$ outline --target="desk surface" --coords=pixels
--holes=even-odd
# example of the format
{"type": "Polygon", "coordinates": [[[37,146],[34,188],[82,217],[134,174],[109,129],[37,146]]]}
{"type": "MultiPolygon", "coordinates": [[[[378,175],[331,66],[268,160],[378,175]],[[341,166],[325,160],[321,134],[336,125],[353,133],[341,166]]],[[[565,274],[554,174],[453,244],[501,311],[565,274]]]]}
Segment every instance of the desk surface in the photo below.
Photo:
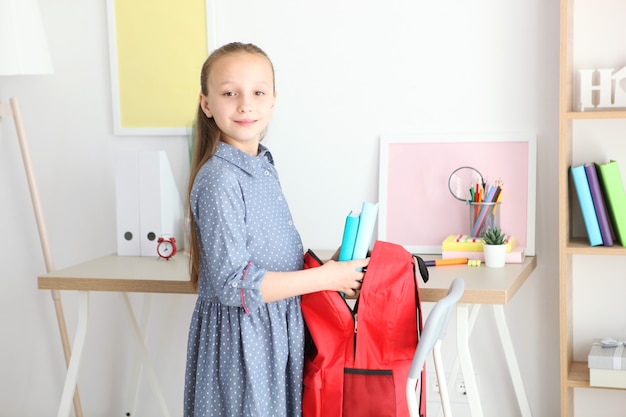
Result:
{"type": "Polygon", "coordinates": [[[196,292],[191,284],[189,276],[189,262],[187,253],[179,252],[174,258],[167,260],[155,257],[119,256],[115,254],[103,257],[74,266],[48,273],[38,277],[38,289],[45,289],[91,291],[167,293],[192,294],[196,292]]]}
{"type": "Polygon", "coordinates": [[[507,304],[527,279],[536,267],[536,256],[527,257],[522,264],[507,264],[502,268],[488,268],[483,264],[479,267],[471,267],[464,265],[456,265],[436,267],[429,267],[430,278],[428,284],[421,283],[421,294],[423,303],[437,301],[446,295],[449,287],[455,278],[463,278],[465,282],[465,290],[460,302],[471,304],[507,304]]]}
{"type": "MultiPolygon", "coordinates": [[[[168,261],[154,257],[139,257],[110,255],[67,268],[48,273],[38,277],[38,289],[88,291],[163,293],[194,294],[196,292],[189,280],[187,254],[183,252],[176,255],[174,259],[168,261]]],[[[426,284],[420,281],[422,302],[434,302],[445,296],[452,281],[457,277],[465,279],[465,293],[459,302],[471,304],[507,304],[536,267],[536,257],[527,257],[522,264],[508,264],[503,268],[469,267],[464,265],[433,267],[429,267],[430,279],[426,284]]]]}

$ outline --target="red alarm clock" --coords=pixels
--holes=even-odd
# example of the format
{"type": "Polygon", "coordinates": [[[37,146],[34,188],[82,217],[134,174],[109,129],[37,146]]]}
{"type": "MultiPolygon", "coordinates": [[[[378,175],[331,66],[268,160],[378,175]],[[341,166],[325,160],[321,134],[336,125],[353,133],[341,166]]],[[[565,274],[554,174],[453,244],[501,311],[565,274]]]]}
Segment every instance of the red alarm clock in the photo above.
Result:
{"type": "Polygon", "coordinates": [[[172,236],[162,236],[158,238],[157,248],[156,248],[158,256],[164,259],[169,259],[173,257],[177,252],[176,243],[176,239],[172,236]]]}

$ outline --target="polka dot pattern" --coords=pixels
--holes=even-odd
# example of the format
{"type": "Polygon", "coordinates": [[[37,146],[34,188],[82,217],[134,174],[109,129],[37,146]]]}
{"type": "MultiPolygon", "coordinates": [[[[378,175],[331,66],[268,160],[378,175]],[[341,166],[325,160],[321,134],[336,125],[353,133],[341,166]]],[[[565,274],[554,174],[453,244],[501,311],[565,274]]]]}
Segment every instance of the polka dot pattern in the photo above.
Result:
{"type": "Polygon", "coordinates": [[[303,269],[303,247],[281,188],[271,155],[262,144],[257,156],[251,156],[220,141],[215,155],[201,168],[194,183],[190,199],[200,243],[200,270],[198,298],[191,320],[188,342],[184,400],[184,417],[221,416],[289,417],[301,416],[302,377],[304,342],[304,325],[300,309],[300,298],[296,297],[264,304],[260,292],[260,283],[266,271],[287,271],[303,269]]]}

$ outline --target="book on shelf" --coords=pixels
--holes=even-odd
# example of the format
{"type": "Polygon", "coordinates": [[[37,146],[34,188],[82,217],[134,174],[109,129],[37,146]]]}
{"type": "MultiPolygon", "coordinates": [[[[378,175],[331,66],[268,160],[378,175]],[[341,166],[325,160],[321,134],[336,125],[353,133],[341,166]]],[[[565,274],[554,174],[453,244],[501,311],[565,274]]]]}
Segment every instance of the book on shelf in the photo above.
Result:
{"type": "MultiPolygon", "coordinates": [[[[442,252],[444,251],[483,252],[483,238],[479,237],[474,237],[467,235],[460,234],[458,235],[450,235],[446,237],[442,243],[442,252]]],[[[517,238],[507,234],[505,237],[507,252],[511,252],[517,245],[517,238]]]]}
{"type": "MultiPolygon", "coordinates": [[[[484,252],[480,251],[452,251],[442,250],[442,259],[447,259],[466,258],[469,260],[479,260],[484,262],[484,252]]],[[[522,263],[525,259],[525,248],[522,246],[515,246],[513,249],[505,254],[505,263],[522,263]]]]}
{"type": "Polygon", "coordinates": [[[586,172],[584,165],[573,166],[570,168],[574,185],[578,199],[588,239],[591,246],[603,245],[599,224],[594,207],[586,172]]]}
{"type": "Polygon", "coordinates": [[[360,218],[359,214],[355,214],[352,210],[346,218],[340,251],[338,259],[339,261],[343,261],[352,260],[353,256],[354,250],[360,218]]]}
{"type": "Polygon", "coordinates": [[[608,215],[604,194],[600,185],[597,169],[595,164],[585,164],[585,170],[591,194],[593,204],[600,230],[602,241],[604,246],[613,246],[613,241],[612,232],[608,215]]]}
{"type": "Polygon", "coordinates": [[[595,163],[598,172],[602,190],[605,196],[606,206],[616,239],[621,246],[626,246],[626,195],[618,164],[613,160],[609,162],[602,164],[595,163]]]}

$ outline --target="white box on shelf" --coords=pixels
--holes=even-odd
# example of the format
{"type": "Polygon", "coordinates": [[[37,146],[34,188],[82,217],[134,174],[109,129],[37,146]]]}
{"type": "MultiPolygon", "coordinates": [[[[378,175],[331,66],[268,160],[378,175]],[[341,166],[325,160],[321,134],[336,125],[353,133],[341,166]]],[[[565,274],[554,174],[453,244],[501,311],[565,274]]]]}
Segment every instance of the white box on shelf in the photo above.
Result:
{"type": "Polygon", "coordinates": [[[588,364],[590,371],[590,386],[613,388],[626,388],[626,349],[622,341],[616,341],[615,346],[609,347],[603,347],[601,343],[601,339],[594,339],[588,358],[588,364]]]}
{"type": "Polygon", "coordinates": [[[615,388],[626,388],[626,370],[599,369],[595,368],[590,368],[590,386],[600,387],[615,388]]]}

